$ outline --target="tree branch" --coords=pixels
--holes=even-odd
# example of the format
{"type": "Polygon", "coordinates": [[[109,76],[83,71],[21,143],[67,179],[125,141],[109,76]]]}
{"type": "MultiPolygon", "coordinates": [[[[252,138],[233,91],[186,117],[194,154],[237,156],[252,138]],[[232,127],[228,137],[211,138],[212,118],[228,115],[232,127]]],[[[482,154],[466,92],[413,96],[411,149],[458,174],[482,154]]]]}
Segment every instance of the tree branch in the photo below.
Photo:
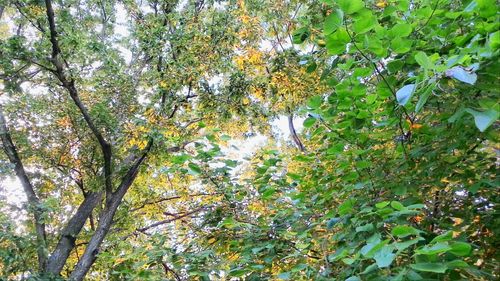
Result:
{"type": "MultiPolygon", "coordinates": [[[[161,198],[157,200],[151,201],[147,201],[142,204],[138,207],[131,209],[130,212],[133,212],[141,209],[148,205],[150,205],[157,204],[162,202],[174,200],[183,198],[183,196],[173,196],[171,197],[161,198]]],[[[197,194],[192,194],[187,196],[190,197],[194,197],[209,196],[214,196],[223,194],[221,193],[211,193],[213,194],[207,193],[201,193],[197,194]]]]}
{"type": "Polygon", "coordinates": [[[304,152],[305,150],[305,148],[303,144],[298,136],[294,127],[293,120],[293,116],[290,112],[290,114],[288,117],[288,121],[290,133],[293,140],[296,144],[300,151],[304,152]]]}
{"type": "Polygon", "coordinates": [[[104,172],[106,192],[107,201],[112,193],[112,165],[111,161],[112,157],[112,151],[111,146],[105,139],[92,120],[87,109],[80,99],[76,88],[74,79],[71,77],[66,77],[65,71],[65,67],[61,58],[61,50],[58,43],[57,32],[55,24],[55,18],[51,0],[45,0],[46,8],[46,12],[49,24],[50,35],[50,39],[52,47],[51,62],[57,68],[53,72],[62,84],[63,87],[67,90],[75,104],[78,108],[91,131],[98,141],[101,148],[104,160],[104,172]]]}
{"type": "Polygon", "coordinates": [[[190,216],[203,210],[207,208],[209,208],[205,206],[203,206],[196,209],[186,213],[182,215],[176,216],[174,218],[163,220],[141,228],[137,229],[137,231],[142,232],[144,232],[143,233],[152,228],[162,225],[167,224],[174,221],[190,216]]]}

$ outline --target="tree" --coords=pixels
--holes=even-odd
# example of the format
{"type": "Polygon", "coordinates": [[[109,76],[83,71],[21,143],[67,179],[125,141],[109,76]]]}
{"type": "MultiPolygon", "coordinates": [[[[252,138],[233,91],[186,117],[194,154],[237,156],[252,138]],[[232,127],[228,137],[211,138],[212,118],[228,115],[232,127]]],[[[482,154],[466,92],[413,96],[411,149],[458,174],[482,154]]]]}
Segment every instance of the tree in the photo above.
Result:
{"type": "Polygon", "coordinates": [[[150,1],[146,2],[82,1],[56,2],[10,1],[0,9],[9,31],[0,41],[0,64],[3,90],[0,129],[6,174],[15,174],[27,198],[28,221],[14,223],[9,216],[2,216],[0,270],[5,278],[21,277],[105,280],[220,279],[261,280],[389,280],[496,279],[496,236],[498,225],[495,210],[498,199],[495,188],[498,184],[495,160],[498,120],[498,6],[492,1],[260,1],[150,1]],[[257,133],[267,136],[269,143],[247,161],[227,155],[232,139],[240,140],[257,133]],[[284,146],[274,143],[270,120],[282,116],[288,119],[291,142],[284,146]],[[303,116],[304,133],[296,132],[293,116],[303,116]],[[12,228],[23,225],[20,235],[12,228]]]}

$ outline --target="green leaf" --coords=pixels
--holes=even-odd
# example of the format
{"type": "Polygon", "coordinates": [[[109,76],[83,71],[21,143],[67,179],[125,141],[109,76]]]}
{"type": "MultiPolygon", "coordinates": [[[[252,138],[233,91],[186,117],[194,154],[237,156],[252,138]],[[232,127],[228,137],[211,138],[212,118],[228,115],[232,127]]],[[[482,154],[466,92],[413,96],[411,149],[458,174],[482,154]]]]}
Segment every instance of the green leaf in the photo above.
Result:
{"type": "Polygon", "coordinates": [[[292,42],[295,44],[300,44],[304,42],[310,35],[310,32],[307,27],[303,27],[296,30],[295,31],[292,36],[292,42]]]}
{"type": "Polygon", "coordinates": [[[430,69],[434,68],[434,64],[432,63],[430,59],[424,52],[420,51],[415,55],[415,59],[419,65],[423,67],[425,69],[430,69]]]}
{"type": "Polygon", "coordinates": [[[347,249],[341,248],[342,249],[337,249],[335,253],[328,256],[328,259],[330,262],[337,261],[344,257],[348,255],[348,253],[347,249]]]}
{"type": "Polygon", "coordinates": [[[328,17],[326,17],[324,24],[324,29],[323,31],[325,35],[328,35],[336,31],[343,23],[343,15],[344,17],[342,10],[338,9],[337,9],[331,13],[328,17]]]}
{"type": "Polygon", "coordinates": [[[411,204],[413,205],[406,206],[406,209],[412,210],[421,209],[425,207],[425,205],[423,204],[411,204]]]}
{"type": "Polygon", "coordinates": [[[489,46],[493,49],[498,49],[500,46],[500,31],[496,31],[496,32],[490,34],[489,37],[489,46]]]}
{"type": "Polygon", "coordinates": [[[364,224],[366,225],[356,227],[356,231],[357,233],[360,232],[368,232],[373,230],[374,229],[374,225],[370,223],[368,224],[364,224]]]}
{"type": "Polygon", "coordinates": [[[416,229],[410,226],[404,225],[400,225],[395,227],[394,227],[391,232],[393,235],[401,238],[406,237],[410,235],[418,235],[419,233],[420,232],[416,229]]]}
{"type": "Polygon", "coordinates": [[[443,273],[447,270],[447,266],[445,264],[441,263],[418,263],[416,264],[411,264],[410,267],[415,270],[420,271],[426,272],[443,273]]]}
{"type": "Polygon", "coordinates": [[[356,18],[354,21],[353,28],[354,32],[361,34],[365,33],[369,31],[375,27],[378,24],[377,19],[368,9],[367,11],[362,13],[358,16],[356,18]]]}
{"type": "Polygon", "coordinates": [[[291,272],[285,272],[278,274],[277,278],[278,277],[280,279],[285,280],[289,280],[291,277],[291,272]]]}
{"type": "Polygon", "coordinates": [[[374,256],[372,257],[374,258],[376,262],[378,267],[381,268],[387,267],[391,265],[393,261],[396,256],[392,251],[393,251],[392,247],[385,245],[383,248],[376,252],[374,256]]]}
{"type": "Polygon", "coordinates": [[[402,242],[398,242],[393,244],[393,245],[398,251],[402,251],[413,245],[418,243],[420,241],[425,240],[425,239],[421,237],[417,237],[417,238],[412,239],[402,242]]]}
{"type": "Polygon", "coordinates": [[[236,268],[238,269],[234,269],[229,272],[229,276],[234,277],[240,277],[245,275],[246,274],[252,272],[246,269],[242,269],[236,268]]]}
{"type": "Polygon", "coordinates": [[[316,62],[313,62],[307,66],[306,71],[307,73],[311,73],[313,72],[317,69],[317,65],[316,62]]]}
{"type": "Polygon", "coordinates": [[[186,154],[180,154],[182,155],[177,155],[172,157],[171,159],[172,163],[177,164],[182,164],[184,163],[191,158],[191,156],[186,154]]]}
{"type": "Polygon", "coordinates": [[[309,99],[307,104],[310,108],[315,109],[319,108],[321,105],[323,101],[323,97],[321,96],[314,96],[309,99]]]}
{"type": "Polygon", "coordinates": [[[462,117],[465,113],[465,109],[464,107],[460,107],[448,120],[449,123],[453,123],[455,122],[462,117]]]}
{"type": "Polygon", "coordinates": [[[413,44],[413,41],[411,40],[398,37],[395,37],[391,42],[391,49],[396,53],[401,54],[406,53],[410,51],[413,44]]]}
{"type": "Polygon", "coordinates": [[[376,37],[372,36],[366,36],[365,34],[365,40],[367,44],[369,50],[371,51],[379,57],[383,57],[387,56],[387,47],[383,45],[382,41],[376,37]]]}
{"type": "Polygon", "coordinates": [[[234,160],[224,160],[224,162],[226,166],[234,168],[235,167],[238,165],[238,161],[234,160]]]}
{"type": "Polygon", "coordinates": [[[276,193],[276,189],[274,188],[269,188],[265,190],[262,194],[262,198],[263,200],[267,200],[271,198],[273,194],[274,195],[276,193]]]}
{"type": "Polygon", "coordinates": [[[360,169],[364,169],[370,167],[371,163],[371,162],[365,160],[361,160],[361,161],[356,162],[356,167],[360,169]]]}
{"type": "Polygon", "coordinates": [[[476,9],[478,9],[481,16],[486,18],[492,16],[496,14],[498,9],[493,8],[496,7],[498,7],[498,3],[494,0],[474,0],[476,1],[472,1],[477,3],[476,9]]]}
{"type": "Polygon", "coordinates": [[[373,272],[373,271],[378,269],[378,267],[376,263],[372,264],[366,267],[364,271],[360,273],[363,274],[361,275],[367,274],[371,272],[373,272]]]}
{"type": "Polygon", "coordinates": [[[303,125],[305,128],[309,128],[313,126],[315,124],[316,120],[316,119],[312,117],[309,117],[304,120],[303,125]]]}
{"type": "Polygon", "coordinates": [[[443,243],[439,242],[441,243],[437,243],[434,245],[428,245],[419,249],[416,250],[417,255],[418,254],[429,255],[433,255],[446,252],[452,249],[447,243],[443,243]]]}
{"type": "Polygon", "coordinates": [[[476,127],[482,132],[483,132],[498,119],[498,113],[495,109],[491,109],[484,111],[478,111],[468,108],[465,111],[473,115],[475,122],[476,127]]]}
{"type": "Polygon", "coordinates": [[[403,206],[400,202],[396,201],[391,201],[390,206],[391,204],[391,207],[395,209],[400,211],[404,209],[405,209],[404,204],[403,206]]]}
{"type": "Polygon", "coordinates": [[[448,263],[447,261],[446,266],[451,269],[458,268],[466,268],[470,266],[465,262],[461,260],[454,260],[449,262],[448,263]]]}
{"type": "Polygon", "coordinates": [[[416,86],[415,84],[409,84],[404,86],[396,92],[396,95],[398,103],[399,104],[403,106],[407,104],[413,94],[415,90],[416,86]]]}
{"type": "Polygon", "coordinates": [[[236,228],[237,222],[233,219],[235,218],[229,217],[225,219],[221,222],[220,226],[224,226],[230,229],[234,228],[235,226],[236,228]]]}
{"type": "Polygon", "coordinates": [[[382,241],[380,240],[380,236],[381,237],[379,233],[376,233],[370,237],[367,241],[367,244],[362,247],[359,251],[362,255],[368,258],[371,258],[376,251],[384,246],[390,240],[382,241]]]}
{"type": "Polygon", "coordinates": [[[340,8],[347,14],[351,14],[355,13],[364,7],[364,4],[362,0],[338,0],[336,1],[340,8]]]}
{"type": "Polygon", "coordinates": [[[327,225],[326,225],[328,229],[332,229],[339,221],[340,223],[340,218],[334,218],[330,219],[327,223],[327,225]]]}
{"type": "Polygon", "coordinates": [[[424,92],[420,97],[415,107],[415,113],[417,113],[420,111],[427,101],[430,95],[432,94],[435,87],[435,85],[434,84],[427,87],[424,92]]]}
{"type": "Polygon", "coordinates": [[[303,263],[302,263],[295,265],[292,269],[291,271],[294,272],[298,272],[302,271],[308,267],[308,265],[303,263]]]}
{"type": "Polygon", "coordinates": [[[470,244],[463,242],[455,242],[451,244],[451,249],[449,252],[455,255],[460,256],[466,256],[470,254],[472,248],[470,244]]]}
{"type": "MultiPolygon", "coordinates": [[[[372,258],[376,252],[380,250],[382,248],[389,243],[390,240],[388,239],[385,240],[377,244],[372,247],[368,247],[368,249],[364,249],[364,250],[362,253],[361,251],[364,247],[360,250],[360,254],[361,252],[365,257],[370,258],[372,258]]],[[[371,243],[365,246],[365,247],[372,244],[371,243]]]]}
{"type": "Polygon", "coordinates": [[[346,49],[346,44],[350,42],[350,38],[346,30],[344,29],[338,29],[338,30],[331,34],[325,37],[326,45],[327,50],[330,55],[337,55],[343,53],[346,49]]]}
{"type": "Polygon", "coordinates": [[[382,201],[384,202],[380,202],[376,204],[375,205],[376,208],[381,209],[389,205],[391,203],[388,201],[382,201]]]}
{"type": "Polygon", "coordinates": [[[198,175],[202,173],[202,172],[201,168],[196,164],[191,162],[188,165],[188,166],[190,170],[193,174],[198,175]]]}
{"type": "Polygon", "coordinates": [[[406,37],[410,35],[412,31],[412,28],[410,24],[404,23],[400,23],[402,24],[397,24],[390,30],[390,34],[394,37],[398,36],[399,37],[406,37]]]}
{"type": "Polygon", "coordinates": [[[354,199],[349,199],[347,200],[339,206],[338,211],[339,215],[343,216],[344,215],[351,213],[353,210],[354,205],[355,201],[354,199]]]}
{"type": "Polygon", "coordinates": [[[435,237],[431,242],[431,243],[444,242],[451,240],[453,238],[452,233],[453,232],[449,231],[445,233],[435,237]]]}
{"type": "Polygon", "coordinates": [[[309,247],[310,245],[310,243],[306,243],[298,242],[294,245],[299,249],[305,249],[309,247]]]}
{"type": "Polygon", "coordinates": [[[336,155],[340,153],[344,150],[344,144],[340,143],[338,143],[328,148],[326,151],[327,154],[332,154],[336,155]]]}
{"type": "Polygon", "coordinates": [[[342,261],[343,262],[348,265],[349,265],[353,264],[356,260],[356,258],[343,258],[342,261]]]}

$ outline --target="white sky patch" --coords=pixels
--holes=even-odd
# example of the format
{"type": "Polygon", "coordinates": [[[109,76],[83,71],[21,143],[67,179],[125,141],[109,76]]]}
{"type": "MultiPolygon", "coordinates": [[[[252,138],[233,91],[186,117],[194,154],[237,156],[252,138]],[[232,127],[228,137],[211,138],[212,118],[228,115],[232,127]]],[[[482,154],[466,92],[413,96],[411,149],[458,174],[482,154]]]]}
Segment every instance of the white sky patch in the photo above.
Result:
{"type": "Polygon", "coordinates": [[[235,139],[228,141],[228,145],[224,147],[221,147],[222,152],[230,158],[234,160],[242,161],[244,158],[249,157],[253,154],[260,148],[266,144],[268,140],[268,137],[263,135],[258,134],[258,135],[253,136],[246,139],[235,139]]]}
{"type": "Polygon", "coordinates": [[[265,52],[269,52],[273,49],[273,45],[271,41],[267,40],[262,40],[259,46],[261,51],[265,52]]]}
{"type": "MultiPolygon", "coordinates": [[[[289,128],[288,120],[287,116],[280,116],[271,122],[272,130],[275,135],[277,142],[278,146],[280,146],[287,142],[291,140],[291,136],[289,128]]],[[[303,129],[303,122],[306,118],[299,116],[295,116],[293,120],[294,127],[297,134],[299,134],[303,129]]]]}
{"type": "Polygon", "coordinates": [[[27,202],[27,198],[17,177],[13,176],[9,176],[0,181],[0,190],[2,195],[5,199],[8,204],[20,207],[23,203],[27,202]]]}
{"type": "Polygon", "coordinates": [[[117,44],[113,44],[113,47],[117,49],[120,53],[122,57],[125,61],[127,65],[131,65],[130,64],[132,60],[132,52],[128,49],[124,47],[117,44]]]}
{"type": "Polygon", "coordinates": [[[220,85],[223,80],[223,75],[219,75],[212,77],[208,82],[208,83],[210,87],[214,87],[220,85]]]}
{"type": "Polygon", "coordinates": [[[116,22],[114,26],[114,36],[121,37],[128,37],[130,34],[128,27],[129,17],[128,19],[128,14],[125,8],[122,4],[117,4],[116,6],[115,4],[116,14],[116,22]]]}

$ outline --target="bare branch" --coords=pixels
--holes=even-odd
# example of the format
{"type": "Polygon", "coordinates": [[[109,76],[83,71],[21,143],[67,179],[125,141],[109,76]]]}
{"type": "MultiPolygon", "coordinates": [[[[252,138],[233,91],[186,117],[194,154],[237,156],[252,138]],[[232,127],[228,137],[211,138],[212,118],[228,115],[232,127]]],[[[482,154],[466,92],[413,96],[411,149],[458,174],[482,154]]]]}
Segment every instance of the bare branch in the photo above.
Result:
{"type": "MultiPolygon", "coordinates": [[[[143,204],[138,207],[131,209],[130,212],[133,212],[141,209],[148,205],[152,205],[167,201],[170,201],[183,198],[183,196],[173,196],[171,197],[161,198],[157,200],[144,202],[143,204]]],[[[210,196],[214,196],[222,194],[223,193],[198,193],[200,194],[195,194],[187,195],[187,197],[193,197],[210,196]]]]}
{"type": "Polygon", "coordinates": [[[203,206],[194,210],[178,216],[175,216],[174,218],[163,220],[141,228],[137,229],[137,231],[142,232],[144,232],[143,233],[152,228],[166,224],[167,224],[180,219],[191,216],[192,215],[208,208],[207,206],[203,206]]]}

